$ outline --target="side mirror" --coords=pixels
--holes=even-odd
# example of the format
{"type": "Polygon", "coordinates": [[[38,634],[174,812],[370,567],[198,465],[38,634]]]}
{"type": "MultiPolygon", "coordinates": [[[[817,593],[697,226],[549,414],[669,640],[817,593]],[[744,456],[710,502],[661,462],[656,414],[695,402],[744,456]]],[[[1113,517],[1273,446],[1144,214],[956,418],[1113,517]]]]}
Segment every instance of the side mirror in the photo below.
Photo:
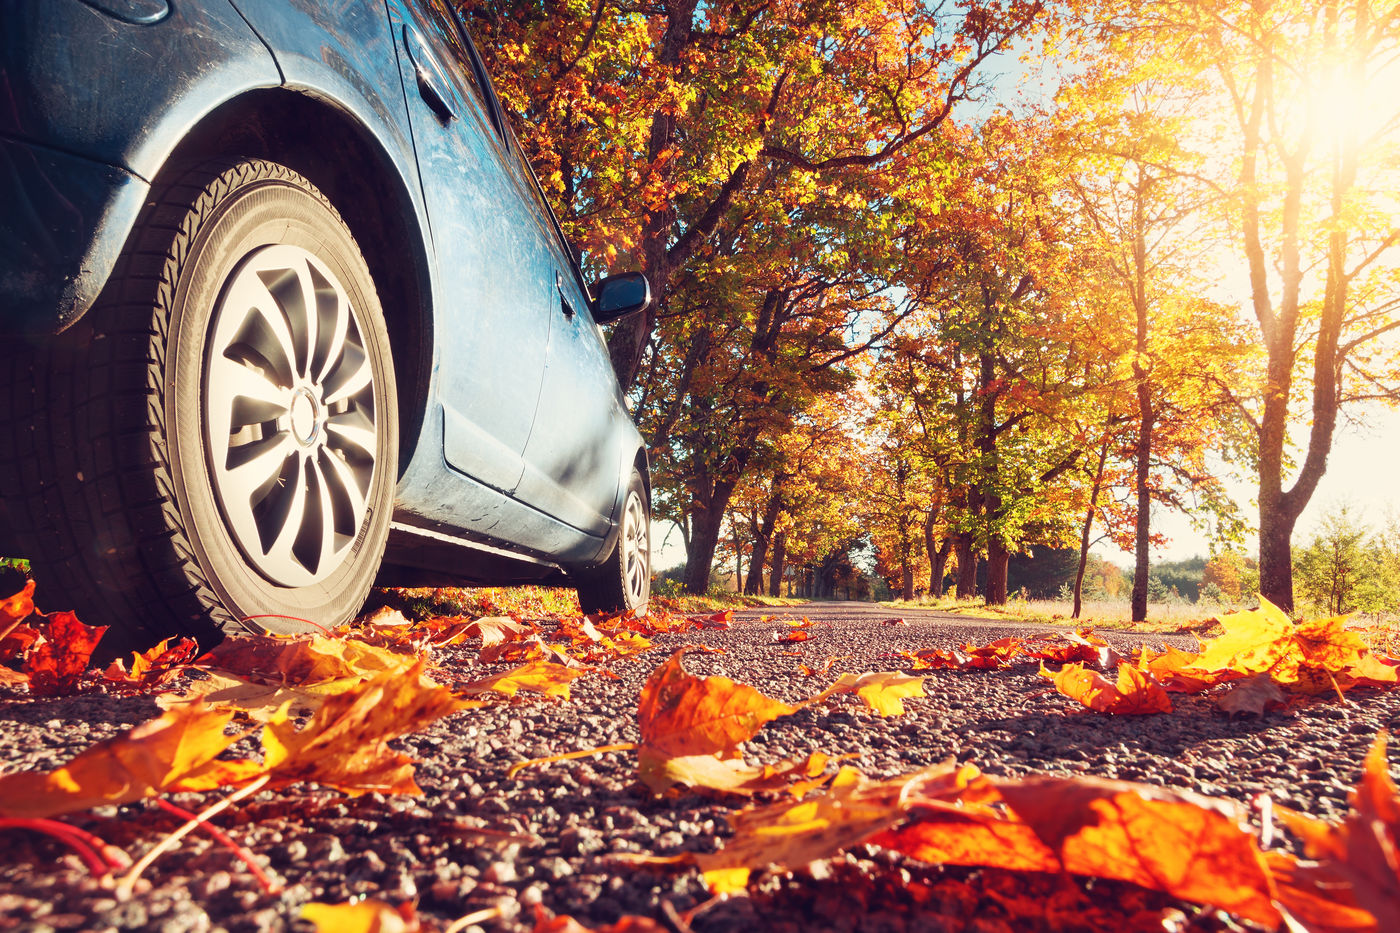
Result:
{"type": "Polygon", "coordinates": [[[649,283],[644,274],[637,271],[610,276],[595,283],[594,290],[596,296],[592,310],[594,321],[600,324],[611,322],[646,309],[651,303],[651,292],[649,283]]]}

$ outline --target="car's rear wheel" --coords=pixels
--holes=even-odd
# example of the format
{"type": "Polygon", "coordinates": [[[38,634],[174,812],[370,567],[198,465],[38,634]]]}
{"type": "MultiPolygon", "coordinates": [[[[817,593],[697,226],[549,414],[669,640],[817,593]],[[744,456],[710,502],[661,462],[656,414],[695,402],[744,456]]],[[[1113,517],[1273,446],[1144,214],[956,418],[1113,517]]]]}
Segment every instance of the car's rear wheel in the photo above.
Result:
{"type": "Polygon", "coordinates": [[[353,616],[369,591],[387,540],[396,472],[396,401],[387,332],[371,275],[351,234],[331,204],[305,179],[275,162],[243,161],[197,166],[155,191],[100,301],[81,321],[30,360],[10,387],[10,420],[20,441],[6,467],[6,512],[29,526],[41,606],[60,608],[69,601],[86,622],[111,625],[107,647],[136,647],[170,634],[194,635],[209,643],[227,629],[290,631],[337,624],[353,616]]]}
{"type": "Polygon", "coordinates": [[[611,554],[597,569],[579,575],[577,579],[578,598],[583,611],[590,614],[629,611],[642,616],[647,610],[650,588],[649,506],[646,488],[640,473],[634,470],[631,476],[621,518],[617,542],[611,554]]]}

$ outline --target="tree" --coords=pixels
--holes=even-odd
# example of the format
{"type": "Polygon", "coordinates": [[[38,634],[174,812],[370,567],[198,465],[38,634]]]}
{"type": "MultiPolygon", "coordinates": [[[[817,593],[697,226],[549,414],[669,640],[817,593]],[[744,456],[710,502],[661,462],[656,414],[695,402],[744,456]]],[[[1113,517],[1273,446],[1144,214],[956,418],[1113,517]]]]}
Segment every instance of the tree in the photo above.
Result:
{"type": "Polygon", "coordinates": [[[1156,0],[1142,4],[1112,5],[1117,28],[1178,82],[1205,87],[1216,106],[1204,106],[1190,140],[1208,160],[1201,176],[1218,190],[1222,224],[1242,253],[1248,277],[1248,300],[1267,359],[1264,376],[1251,392],[1230,392],[1252,432],[1259,471],[1259,562],[1261,594],[1286,609],[1293,606],[1291,542],[1294,527],[1325,472],[1339,416],[1357,402],[1400,399],[1394,355],[1385,345],[1400,326],[1400,280],[1396,259],[1400,233],[1390,196],[1400,182],[1400,98],[1384,90],[1400,45],[1400,7],[1365,0],[1220,4],[1205,0],[1156,0]],[[1299,456],[1293,453],[1291,431],[1305,422],[1307,435],[1299,456]]]}
{"type": "Polygon", "coordinates": [[[1334,615],[1355,611],[1388,612],[1400,607],[1400,580],[1396,576],[1392,553],[1384,536],[1376,536],[1345,504],[1329,511],[1322,519],[1317,532],[1306,546],[1298,549],[1295,560],[1300,596],[1321,611],[1334,615]]]}
{"type": "Polygon", "coordinates": [[[774,173],[795,172],[812,181],[880,171],[937,136],[957,103],[976,93],[983,63],[1043,18],[1040,0],[997,0],[960,5],[862,0],[776,5],[760,0],[718,5],[682,0],[641,7],[607,0],[596,3],[483,0],[467,4],[506,103],[518,116],[527,149],[552,195],[563,201],[566,227],[584,243],[614,254],[627,252],[651,279],[657,308],[616,327],[610,343],[619,380],[627,387],[639,371],[653,327],[668,308],[679,276],[712,245],[716,232],[774,173]]]}
{"type": "Polygon", "coordinates": [[[1245,587],[1246,577],[1246,557],[1242,552],[1231,550],[1223,550],[1212,555],[1203,569],[1202,586],[1214,586],[1222,599],[1231,603],[1238,603],[1248,592],[1245,587]]]}

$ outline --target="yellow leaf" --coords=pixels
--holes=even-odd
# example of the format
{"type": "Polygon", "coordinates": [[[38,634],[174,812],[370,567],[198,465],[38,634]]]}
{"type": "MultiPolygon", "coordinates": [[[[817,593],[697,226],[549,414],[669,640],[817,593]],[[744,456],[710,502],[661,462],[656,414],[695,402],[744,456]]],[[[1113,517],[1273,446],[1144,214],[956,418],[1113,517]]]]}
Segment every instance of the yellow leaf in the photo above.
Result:
{"type": "Polygon", "coordinates": [[[848,673],[842,675],[835,683],[809,702],[816,703],[838,694],[854,693],[871,709],[885,717],[902,715],[904,711],[903,698],[925,696],[923,689],[923,678],[910,676],[899,672],[872,672],[859,675],[848,673]]]}
{"type": "Polygon", "coordinates": [[[382,901],[370,899],[352,903],[332,904],[312,902],[302,906],[301,918],[314,924],[318,933],[413,933],[421,928],[412,904],[406,903],[396,908],[382,901]]]}
{"type": "Polygon", "coordinates": [[[462,695],[471,697],[491,690],[512,697],[520,690],[568,699],[570,694],[569,683],[589,673],[586,669],[571,668],[543,661],[532,661],[515,669],[470,683],[462,689],[462,695]]]}
{"type": "Polygon", "coordinates": [[[410,758],[387,747],[390,739],[422,727],[467,705],[424,674],[421,660],[403,674],[388,673],[347,692],[328,697],[304,728],[299,730],[284,716],[274,717],[263,730],[264,768],[272,775],[274,787],[308,780],[354,795],[371,792],[421,794],[412,777],[413,767],[410,758]]]}
{"type": "Polygon", "coordinates": [[[1119,663],[1117,684],[1078,663],[1067,664],[1058,672],[1052,674],[1045,669],[1042,662],[1040,674],[1052,681],[1057,691],[1096,711],[1120,715],[1139,715],[1172,711],[1169,695],[1146,673],[1128,663],[1119,663]]]}

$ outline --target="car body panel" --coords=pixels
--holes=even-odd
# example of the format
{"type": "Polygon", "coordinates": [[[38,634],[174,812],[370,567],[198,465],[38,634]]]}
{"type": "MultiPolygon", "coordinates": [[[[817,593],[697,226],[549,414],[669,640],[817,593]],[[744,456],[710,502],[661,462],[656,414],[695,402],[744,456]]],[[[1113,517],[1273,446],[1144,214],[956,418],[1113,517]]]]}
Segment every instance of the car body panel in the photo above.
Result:
{"type": "Polygon", "coordinates": [[[407,103],[437,256],[435,316],[442,332],[457,335],[450,353],[444,348],[435,362],[436,394],[444,409],[444,457],[455,469],[505,494],[513,492],[523,470],[523,453],[538,401],[550,321],[537,224],[506,165],[505,138],[497,132],[492,101],[482,93],[462,34],[450,10],[434,9],[432,3],[395,3],[390,5],[407,103]],[[443,119],[423,91],[428,91],[454,115],[443,119]],[[421,67],[436,85],[445,78],[451,84],[434,88],[418,80],[421,67]]]}
{"type": "MultiPolygon", "coordinates": [[[[385,302],[385,316],[422,315],[424,389],[414,442],[405,444],[395,502],[396,528],[385,562],[405,567],[432,549],[404,528],[501,548],[486,565],[498,576],[503,553],[523,555],[521,579],[537,579],[545,568],[585,569],[607,554],[615,537],[621,498],[642,441],[622,401],[578,268],[522,159],[477,60],[475,92],[469,65],[426,29],[425,0],[186,0],[150,26],[124,22],[120,11],[155,11],[159,3],[86,0],[20,0],[14,29],[7,9],[0,82],[10,113],[0,113],[0,191],[7,207],[0,221],[0,331],[54,333],[84,314],[104,284],[154,180],[176,150],[251,93],[295,93],[344,115],[383,158],[383,166],[345,166],[345,171],[392,171],[380,181],[410,213],[422,247],[407,243],[402,261],[419,269],[424,309],[385,302]],[[130,70],[133,48],[141,61],[161,62],[129,82],[100,79],[130,70]],[[72,84],[112,88],[65,111],[72,84]],[[94,44],[90,62],[76,53],[83,40],[94,44]]],[[[441,573],[455,551],[437,548],[433,572],[441,573]]]]}
{"type": "Polygon", "coordinates": [[[49,241],[43,254],[7,259],[0,275],[0,329],[13,333],[52,333],[64,329],[86,312],[105,282],[145,197],[134,184],[152,179],[171,150],[204,115],[229,98],[250,89],[279,85],[281,78],[271,54],[229,3],[180,4],[153,24],[134,23],[76,0],[8,0],[0,40],[0,139],[7,140],[5,192],[30,192],[34,206],[68,219],[37,230],[31,216],[0,221],[5,251],[40,237],[49,241]],[[51,175],[62,153],[109,167],[105,170],[74,161],[72,182],[51,175]],[[140,48],[150,67],[130,68],[131,48],[140,48]],[[14,145],[36,144],[34,152],[25,156],[14,145]],[[58,188],[44,193],[42,178],[58,188]],[[113,168],[132,178],[113,176],[113,168]],[[107,197],[107,207],[93,205],[107,197]],[[70,77],[55,82],[55,73],[70,77]]]}
{"type": "Polygon", "coordinates": [[[0,332],[38,336],[66,328],[89,308],[101,290],[148,195],[149,185],[142,179],[121,168],[35,144],[0,138],[0,189],[8,193],[0,213],[0,256],[7,257],[0,265],[0,332]]]}

